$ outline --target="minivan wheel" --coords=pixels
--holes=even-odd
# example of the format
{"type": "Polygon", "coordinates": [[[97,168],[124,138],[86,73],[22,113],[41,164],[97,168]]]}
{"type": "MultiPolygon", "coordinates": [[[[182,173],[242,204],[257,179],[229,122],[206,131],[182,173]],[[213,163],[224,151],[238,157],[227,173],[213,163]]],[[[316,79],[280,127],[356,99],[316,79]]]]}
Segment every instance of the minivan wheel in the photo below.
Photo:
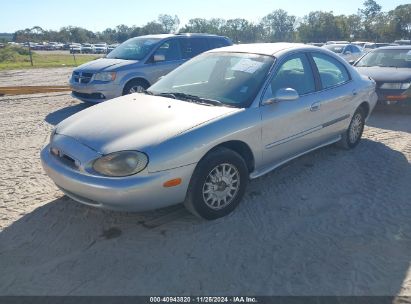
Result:
{"type": "Polygon", "coordinates": [[[219,147],[204,157],[198,164],[191,179],[186,199],[184,204],[189,211],[198,217],[209,220],[217,219],[226,215],[233,211],[238,205],[244,195],[248,180],[248,171],[247,166],[243,158],[237,153],[227,148],[219,147]]]}
{"type": "Polygon", "coordinates": [[[358,108],[354,114],[350,123],[349,127],[346,132],[343,133],[340,142],[337,144],[341,147],[345,149],[351,149],[358,145],[359,141],[360,142],[364,127],[365,123],[365,116],[364,111],[362,108],[358,108]]]}
{"type": "Polygon", "coordinates": [[[123,94],[124,95],[135,93],[140,93],[145,91],[149,86],[147,83],[141,80],[134,80],[130,82],[124,87],[123,94]]]}

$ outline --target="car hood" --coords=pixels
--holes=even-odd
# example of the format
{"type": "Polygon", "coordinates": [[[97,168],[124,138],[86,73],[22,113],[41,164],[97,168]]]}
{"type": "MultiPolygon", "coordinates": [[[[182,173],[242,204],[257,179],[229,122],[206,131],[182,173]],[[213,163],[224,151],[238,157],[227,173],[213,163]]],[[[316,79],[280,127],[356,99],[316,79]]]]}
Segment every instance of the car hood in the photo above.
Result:
{"type": "Polygon", "coordinates": [[[75,71],[93,71],[97,72],[104,71],[111,71],[117,68],[131,64],[137,63],[139,61],[135,60],[114,59],[104,58],[99,58],[101,59],[94,60],[84,64],[78,67],[75,71]]]}
{"type": "Polygon", "coordinates": [[[362,74],[370,77],[377,82],[406,82],[411,80],[411,69],[407,68],[380,67],[356,67],[357,71],[362,74]]]}
{"type": "Polygon", "coordinates": [[[125,150],[131,150],[140,149],[144,151],[147,147],[152,146],[211,120],[239,111],[241,109],[219,106],[207,106],[163,97],[138,94],[132,94],[107,101],[84,110],[62,121],[56,128],[56,133],[72,137],[83,144],[102,154],[125,150]]]}

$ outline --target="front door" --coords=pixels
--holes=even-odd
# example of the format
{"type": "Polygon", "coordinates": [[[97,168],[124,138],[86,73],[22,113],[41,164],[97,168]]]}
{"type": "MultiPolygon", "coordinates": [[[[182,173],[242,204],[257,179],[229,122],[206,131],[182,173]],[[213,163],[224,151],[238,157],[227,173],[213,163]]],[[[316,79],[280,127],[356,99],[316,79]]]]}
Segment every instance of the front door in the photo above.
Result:
{"type": "Polygon", "coordinates": [[[145,68],[146,74],[148,79],[150,83],[154,83],[162,76],[167,74],[176,68],[180,65],[185,61],[182,57],[181,48],[178,39],[169,39],[160,45],[153,55],[149,60],[145,68]],[[154,61],[154,56],[161,55],[165,59],[161,61],[154,61]]]}
{"type": "Polygon", "coordinates": [[[318,136],[318,131],[322,126],[321,109],[317,103],[316,86],[311,66],[306,53],[297,53],[285,58],[275,73],[267,90],[264,96],[264,100],[272,98],[279,89],[286,88],[291,88],[297,91],[300,97],[296,100],[275,102],[269,105],[261,106],[262,124],[263,162],[267,167],[292,157],[317,145],[321,140],[318,136]]]}

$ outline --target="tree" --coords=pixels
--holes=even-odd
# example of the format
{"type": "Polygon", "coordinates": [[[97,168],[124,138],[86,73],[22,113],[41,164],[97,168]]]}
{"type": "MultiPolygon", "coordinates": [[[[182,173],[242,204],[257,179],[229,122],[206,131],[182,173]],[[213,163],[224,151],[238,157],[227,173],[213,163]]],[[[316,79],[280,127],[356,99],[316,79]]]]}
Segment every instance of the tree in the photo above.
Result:
{"type": "Polygon", "coordinates": [[[362,18],[364,33],[364,37],[368,40],[375,40],[378,38],[377,35],[376,24],[379,18],[384,17],[380,14],[381,10],[381,6],[378,4],[373,0],[367,0],[363,3],[364,9],[359,10],[360,14],[362,18]]]}
{"type": "Polygon", "coordinates": [[[174,17],[170,15],[164,14],[160,14],[158,18],[159,25],[160,23],[166,33],[173,33],[177,32],[180,22],[180,21],[177,15],[174,15],[174,17]]]}
{"type": "Polygon", "coordinates": [[[278,9],[267,15],[267,16],[263,17],[260,23],[261,26],[264,31],[264,40],[269,42],[280,41],[292,41],[294,36],[294,25],[296,21],[296,17],[290,15],[285,11],[281,9],[278,9]]]}
{"type": "Polygon", "coordinates": [[[155,34],[162,34],[167,33],[161,24],[154,21],[151,21],[141,28],[141,33],[142,35],[155,34]]]}
{"type": "Polygon", "coordinates": [[[374,18],[381,12],[381,8],[382,8],[376,1],[372,0],[366,0],[363,4],[364,7],[365,8],[360,10],[361,14],[368,20],[374,18]]]}
{"type": "Polygon", "coordinates": [[[406,5],[401,5],[396,7],[393,11],[389,12],[392,16],[392,23],[393,31],[397,34],[395,38],[404,38],[411,39],[411,4],[404,4],[406,5]]]}
{"type": "Polygon", "coordinates": [[[325,42],[329,40],[339,40],[343,38],[343,34],[342,29],[338,26],[336,17],[333,14],[333,12],[327,12],[318,11],[314,12],[311,12],[306,16],[303,19],[298,28],[299,38],[304,42],[325,42]]]}
{"type": "Polygon", "coordinates": [[[255,35],[254,31],[253,24],[246,20],[244,19],[239,18],[235,19],[231,19],[226,22],[222,29],[225,36],[227,36],[231,38],[233,42],[238,43],[247,43],[255,41],[255,35]]]}

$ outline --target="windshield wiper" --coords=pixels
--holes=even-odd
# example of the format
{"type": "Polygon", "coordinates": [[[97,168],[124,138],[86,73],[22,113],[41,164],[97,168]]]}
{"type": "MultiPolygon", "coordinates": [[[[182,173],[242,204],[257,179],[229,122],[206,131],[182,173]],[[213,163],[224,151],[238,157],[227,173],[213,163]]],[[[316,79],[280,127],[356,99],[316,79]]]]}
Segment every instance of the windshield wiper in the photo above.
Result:
{"type": "Polygon", "coordinates": [[[176,99],[182,99],[186,101],[197,102],[195,103],[203,104],[219,106],[227,106],[227,105],[217,100],[206,98],[201,97],[194,95],[178,92],[164,92],[166,93],[161,93],[156,95],[163,96],[169,96],[176,99]]]}

